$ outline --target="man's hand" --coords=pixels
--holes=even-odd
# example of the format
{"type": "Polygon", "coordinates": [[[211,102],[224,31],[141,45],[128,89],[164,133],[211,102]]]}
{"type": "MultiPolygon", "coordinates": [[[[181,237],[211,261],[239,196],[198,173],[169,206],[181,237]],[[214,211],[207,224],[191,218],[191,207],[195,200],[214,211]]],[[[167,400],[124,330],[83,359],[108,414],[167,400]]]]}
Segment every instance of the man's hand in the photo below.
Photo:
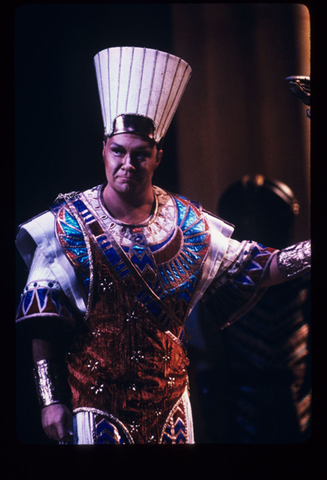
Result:
{"type": "Polygon", "coordinates": [[[276,251],[276,253],[272,258],[271,262],[268,268],[261,284],[261,287],[268,287],[279,284],[285,282],[285,278],[282,274],[278,267],[277,260],[277,255],[278,251],[276,251]]]}
{"type": "Polygon", "coordinates": [[[42,409],[41,415],[42,425],[45,432],[48,437],[53,440],[58,441],[63,441],[67,442],[72,439],[73,432],[72,423],[72,414],[68,408],[63,404],[52,404],[42,409]]]}

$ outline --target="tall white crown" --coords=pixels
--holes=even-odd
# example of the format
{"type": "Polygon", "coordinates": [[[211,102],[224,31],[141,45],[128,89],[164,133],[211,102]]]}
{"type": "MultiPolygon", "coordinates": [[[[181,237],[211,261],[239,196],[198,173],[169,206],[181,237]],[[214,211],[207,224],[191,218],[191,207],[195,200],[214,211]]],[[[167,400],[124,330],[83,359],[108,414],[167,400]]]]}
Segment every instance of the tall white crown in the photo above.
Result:
{"type": "Polygon", "coordinates": [[[191,74],[191,67],[183,60],[171,54],[152,49],[136,47],[113,47],[101,51],[95,55],[94,60],[105,134],[112,135],[114,127],[114,120],[121,115],[137,115],[151,119],[155,127],[154,136],[155,141],[159,142],[161,138],[165,136],[185,89],[191,74]]]}

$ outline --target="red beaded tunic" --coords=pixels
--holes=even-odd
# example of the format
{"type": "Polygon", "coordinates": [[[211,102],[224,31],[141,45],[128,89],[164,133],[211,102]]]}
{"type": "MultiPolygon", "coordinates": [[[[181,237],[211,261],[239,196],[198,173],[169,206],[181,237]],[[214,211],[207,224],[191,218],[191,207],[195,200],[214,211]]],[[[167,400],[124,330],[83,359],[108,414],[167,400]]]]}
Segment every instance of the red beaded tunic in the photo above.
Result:
{"type": "Polygon", "coordinates": [[[145,309],[138,303],[122,288],[101,259],[98,253],[94,251],[95,268],[94,291],[92,306],[88,321],[75,338],[69,355],[67,356],[68,378],[72,393],[72,409],[80,407],[92,407],[111,414],[122,422],[130,432],[135,443],[146,443],[151,436],[160,442],[164,425],[170,411],[184,392],[187,382],[187,369],[188,361],[184,347],[171,340],[166,333],[160,331],[147,314],[145,309]]]}
{"type": "MultiPolygon", "coordinates": [[[[134,240],[129,248],[120,246],[108,231],[104,229],[93,214],[85,198],[76,197],[73,201],[64,203],[56,209],[58,237],[68,256],[81,276],[88,278],[86,271],[89,270],[91,280],[88,293],[88,308],[87,321],[82,323],[74,338],[67,358],[68,380],[72,394],[72,407],[74,411],[81,409],[93,409],[109,413],[123,425],[134,443],[163,442],[169,414],[183,395],[187,386],[187,367],[189,363],[182,339],[184,333],[183,325],[188,313],[191,299],[201,276],[201,267],[208,253],[210,236],[208,226],[201,214],[201,209],[185,199],[179,199],[181,216],[177,219],[178,211],[176,207],[176,224],[171,235],[165,235],[170,240],[161,245],[150,245],[139,227],[129,227],[134,240]],[[84,239],[88,245],[88,260],[86,267],[76,255],[77,237],[74,241],[75,251],[67,240],[67,232],[64,228],[65,223],[84,232],[84,239]],[[178,254],[181,259],[168,269],[167,265],[173,259],[178,260],[178,254]],[[189,242],[188,260],[186,247],[189,242]],[[201,239],[201,246],[196,245],[201,239]],[[170,271],[172,275],[167,281],[170,271]]],[[[185,428],[186,423],[185,412],[181,412],[181,420],[185,428]]],[[[181,442],[186,442],[186,433],[180,435],[181,442]]]]}

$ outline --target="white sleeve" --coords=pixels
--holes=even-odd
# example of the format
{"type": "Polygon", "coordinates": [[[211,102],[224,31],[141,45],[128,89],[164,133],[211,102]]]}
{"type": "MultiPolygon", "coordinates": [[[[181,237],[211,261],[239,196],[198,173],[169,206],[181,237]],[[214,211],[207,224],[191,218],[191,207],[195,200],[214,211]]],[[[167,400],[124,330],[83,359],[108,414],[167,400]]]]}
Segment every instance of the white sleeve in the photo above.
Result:
{"type": "Polygon", "coordinates": [[[57,282],[57,278],[56,277],[49,266],[48,262],[43,254],[41,249],[38,247],[35,248],[34,254],[31,260],[31,263],[27,280],[26,285],[40,281],[57,282]]]}
{"type": "Polygon", "coordinates": [[[205,211],[203,213],[210,230],[210,248],[204,264],[200,284],[197,293],[193,300],[190,312],[194,306],[200,299],[217,275],[225,258],[226,252],[228,251],[231,240],[230,237],[235,229],[232,225],[213,215],[205,211]]]}
{"type": "Polygon", "coordinates": [[[242,249],[242,243],[234,239],[230,238],[229,240],[227,249],[222,261],[218,272],[216,276],[220,276],[223,272],[225,272],[236,259],[239,255],[242,249]]]}
{"type": "Polygon", "coordinates": [[[62,249],[55,235],[55,219],[52,213],[48,211],[34,218],[30,221],[22,225],[18,233],[16,243],[17,247],[29,270],[28,283],[49,280],[58,282],[61,288],[70,301],[79,311],[84,313],[86,310],[86,306],[82,291],[73,267],[70,263],[62,249]]]}

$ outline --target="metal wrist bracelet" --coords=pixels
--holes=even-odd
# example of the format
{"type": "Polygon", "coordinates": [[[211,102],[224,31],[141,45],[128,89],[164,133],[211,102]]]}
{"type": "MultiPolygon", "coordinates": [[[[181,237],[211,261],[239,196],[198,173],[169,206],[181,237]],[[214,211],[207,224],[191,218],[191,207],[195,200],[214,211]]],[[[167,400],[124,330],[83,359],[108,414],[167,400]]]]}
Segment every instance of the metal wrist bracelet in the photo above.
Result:
{"type": "Polygon", "coordinates": [[[33,371],[35,380],[38,398],[41,409],[52,404],[63,403],[63,398],[61,386],[59,380],[56,363],[51,360],[42,359],[44,360],[37,361],[34,365],[33,371]]]}
{"type": "Polygon", "coordinates": [[[311,239],[291,246],[281,250],[277,255],[277,262],[278,268],[287,280],[291,280],[300,276],[307,272],[311,270],[311,239]]]}

